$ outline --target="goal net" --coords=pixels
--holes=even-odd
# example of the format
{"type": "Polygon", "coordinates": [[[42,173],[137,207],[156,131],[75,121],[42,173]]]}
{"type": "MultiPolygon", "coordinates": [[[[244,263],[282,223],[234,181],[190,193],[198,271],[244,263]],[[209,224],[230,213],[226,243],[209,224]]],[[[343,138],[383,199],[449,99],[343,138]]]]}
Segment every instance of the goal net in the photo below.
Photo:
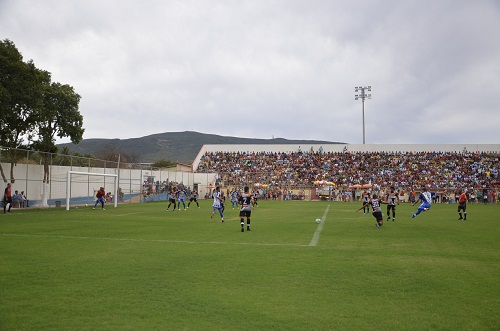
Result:
{"type": "Polygon", "coordinates": [[[66,210],[69,210],[71,205],[93,205],[96,199],[95,195],[100,188],[103,187],[106,193],[110,195],[111,199],[106,201],[113,204],[116,209],[118,200],[117,196],[118,186],[118,175],[114,174],[92,173],[72,171],[68,171],[67,176],[66,203],[66,210]]]}

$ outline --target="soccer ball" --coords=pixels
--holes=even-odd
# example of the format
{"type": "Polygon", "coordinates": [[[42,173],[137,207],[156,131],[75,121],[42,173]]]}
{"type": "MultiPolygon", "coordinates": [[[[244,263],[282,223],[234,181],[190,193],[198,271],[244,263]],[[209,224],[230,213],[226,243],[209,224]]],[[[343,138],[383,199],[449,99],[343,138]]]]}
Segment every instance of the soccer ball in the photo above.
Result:
{"type": "Polygon", "coordinates": [[[317,218],[319,219],[316,219],[316,223],[319,223],[317,224],[321,223],[321,219],[317,218]]]}
{"type": "Polygon", "coordinates": [[[88,204],[85,204],[86,207],[88,207],[88,204]]]}

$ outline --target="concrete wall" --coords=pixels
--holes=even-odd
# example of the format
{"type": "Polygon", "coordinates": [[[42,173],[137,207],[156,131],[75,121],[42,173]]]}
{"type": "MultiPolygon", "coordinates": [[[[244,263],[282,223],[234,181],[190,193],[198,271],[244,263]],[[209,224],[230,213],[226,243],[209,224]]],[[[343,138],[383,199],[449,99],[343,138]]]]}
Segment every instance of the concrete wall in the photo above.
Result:
{"type": "MultiPolygon", "coordinates": [[[[140,194],[143,188],[143,184],[149,177],[153,177],[155,182],[172,181],[177,183],[181,183],[192,188],[196,184],[198,184],[200,197],[202,197],[210,190],[210,186],[215,183],[215,174],[211,173],[199,174],[188,172],[157,170],[123,169],[107,168],[79,167],[72,166],[50,166],[50,180],[48,197],[49,205],[54,205],[56,201],[62,201],[63,206],[66,200],[67,174],[69,170],[73,171],[93,173],[119,174],[119,185],[126,196],[136,196],[140,194]]],[[[16,164],[14,167],[14,173],[15,183],[12,184],[12,194],[15,190],[24,191],[27,197],[30,201],[30,206],[35,206],[40,204],[42,199],[43,185],[43,165],[33,164],[16,164]]],[[[106,191],[113,191],[112,186],[113,181],[110,177],[96,176],[88,180],[81,176],[75,179],[71,191],[71,201],[77,201],[87,203],[89,198],[91,202],[93,194],[101,185],[105,187],[106,191]]],[[[10,163],[1,163],[2,167],[6,176],[10,177],[10,163]]],[[[4,183],[4,189],[7,183],[4,183]]]]}

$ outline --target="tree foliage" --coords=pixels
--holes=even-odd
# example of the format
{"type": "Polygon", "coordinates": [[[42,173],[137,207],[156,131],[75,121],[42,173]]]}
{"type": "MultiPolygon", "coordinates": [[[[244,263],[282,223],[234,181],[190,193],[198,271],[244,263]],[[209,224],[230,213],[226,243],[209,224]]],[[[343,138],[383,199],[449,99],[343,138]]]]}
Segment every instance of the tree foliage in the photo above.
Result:
{"type": "MultiPolygon", "coordinates": [[[[36,68],[32,60],[24,62],[21,54],[17,49],[12,41],[5,39],[0,42],[0,145],[8,148],[11,164],[10,180],[14,183],[13,168],[17,159],[16,148],[23,146],[35,148],[43,152],[51,153],[56,151],[55,138],[69,137],[74,144],[81,141],[83,137],[83,118],[78,109],[80,97],[71,86],[51,81],[51,74],[47,71],[36,68]]],[[[45,154],[45,165],[44,182],[48,183],[49,175],[48,168],[49,154],[45,154]]],[[[3,180],[7,180],[0,164],[0,170],[3,180]]]]}
{"type": "Polygon", "coordinates": [[[177,163],[173,161],[161,159],[154,162],[152,166],[155,168],[169,168],[176,167],[177,163]]]}
{"type": "Polygon", "coordinates": [[[107,164],[102,164],[101,167],[110,167],[110,162],[113,166],[111,167],[117,167],[119,164],[121,168],[125,163],[134,163],[138,162],[138,156],[130,153],[125,152],[119,145],[118,143],[114,142],[109,142],[102,147],[96,154],[96,158],[107,162],[107,164]]]}
{"type": "MultiPolygon", "coordinates": [[[[35,113],[39,106],[43,95],[41,86],[43,81],[50,81],[50,74],[35,67],[33,61],[24,62],[21,54],[10,40],[7,39],[0,42],[0,145],[6,147],[11,161],[10,176],[11,183],[15,182],[13,174],[14,165],[18,158],[16,148],[20,147],[24,144],[28,144],[30,135],[35,125],[35,113]]],[[[7,180],[3,170],[0,164],[0,172],[5,183],[7,180]]]]}
{"type": "MultiPolygon", "coordinates": [[[[49,153],[56,153],[57,149],[55,142],[56,135],[58,138],[69,137],[74,144],[82,141],[84,129],[82,128],[83,122],[83,118],[78,109],[80,97],[71,86],[58,83],[52,83],[44,86],[44,92],[42,105],[36,113],[36,124],[32,140],[32,147],[38,150],[49,153]]],[[[43,182],[48,183],[49,179],[49,174],[50,154],[45,154],[44,163],[44,175],[43,182]]]]}

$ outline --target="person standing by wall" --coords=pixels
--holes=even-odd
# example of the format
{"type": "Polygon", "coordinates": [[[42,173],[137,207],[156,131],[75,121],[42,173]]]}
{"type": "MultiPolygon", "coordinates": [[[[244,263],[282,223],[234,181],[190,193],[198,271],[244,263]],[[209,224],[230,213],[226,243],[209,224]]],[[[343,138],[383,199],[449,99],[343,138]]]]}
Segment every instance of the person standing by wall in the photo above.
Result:
{"type": "Polygon", "coordinates": [[[6,212],[6,210],[10,213],[12,206],[12,196],[11,185],[12,184],[8,183],[6,188],[5,188],[3,200],[4,208],[4,215],[6,212]],[[7,205],[9,205],[8,210],[7,209],[7,205]]]}

